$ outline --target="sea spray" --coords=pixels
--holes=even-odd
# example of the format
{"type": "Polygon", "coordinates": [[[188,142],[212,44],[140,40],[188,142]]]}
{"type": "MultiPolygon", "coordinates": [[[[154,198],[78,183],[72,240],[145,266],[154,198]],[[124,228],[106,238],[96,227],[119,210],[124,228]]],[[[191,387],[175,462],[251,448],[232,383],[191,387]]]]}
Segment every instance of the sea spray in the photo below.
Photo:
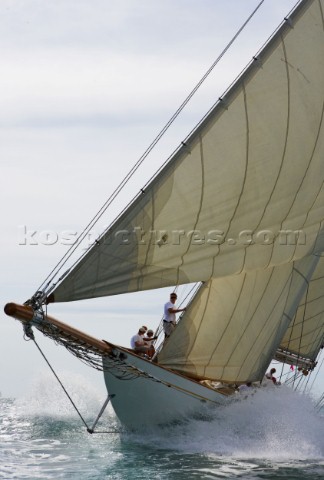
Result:
{"type": "MultiPolygon", "coordinates": [[[[249,395],[237,395],[234,402],[228,406],[215,409],[209,421],[190,419],[185,423],[145,432],[125,432],[113,435],[89,435],[51,376],[43,375],[34,380],[29,392],[18,400],[0,399],[1,405],[0,422],[1,427],[0,478],[6,480],[17,479],[44,480],[76,478],[80,480],[139,480],[144,477],[183,480],[190,478],[240,478],[258,480],[294,479],[299,480],[318,480],[324,478],[324,441],[322,436],[324,417],[315,412],[313,400],[284,386],[278,388],[260,389],[249,395]]],[[[66,373],[61,376],[69,386],[73,396],[80,404],[82,411],[93,418],[101,405],[101,395],[85,378],[66,373]]],[[[119,424],[112,410],[104,412],[102,424],[110,426],[119,424]]]]}
{"type": "MultiPolygon", "coordinates": [[[[288,459],[316,459],[324,457],[324,441],[323,437],[324,417],[316,411],[314,399],[283,385],[279,387],[254,389],[249,394],[238,393],[229,405],[208,410],[208,420],[189,418],[185,423],[167,426],[163,428],[152,427],[144,432],[132,433],[122,429],[110,405],[109,404],[98,425],[98,430],[115,428],[120,431],[122,441],[143,442],[158,448],[169,448],[171,442],[175,450],[185,452],[224,455],[233,455],[240,458],[274,458],[283,460],[288,459]]],[[[68,428],[83,429],[82,422],[60,386],[49,372],[35,378],[29,391],[15,403],[21,417],[32,418],[35,424],[36,418],[47,417],[47,423],[57,426],[60,422],[68,428]]],[[[90,425],[99,412],[103,402],[102,395],[82,376],[66,372],[61,375],[62,380],[78,409],[90,425]]]]}
{"type": "Polygon", "coordinates": [[[313,400],[308,396],[294,391],[284,385],[276,388],[263,388],[257,389],[249,395],[245,395],[237,394],[237,400],[227,406],[215,408],[212,419],[205,421],[192,419],[182,425],[172,426],[153,432],[148,433],[148,437],[134,434],[134,440],[146,443],[147,439],[149,444],[161,448],[168,448],[171,443],[175,451],[233,456],[237,458],[256,458],[284,460],[291,459],[324,459],[324,440],[323,435],[324,417],[316,412],[313,400]]]}
{"type": "MultiPolygon", "coordinates": [[[[60,375],[60,379],[74,404],[72,404],[70,400],[51,372],[43,373],[34,378],[28,392],[16,401],[16,405],[22,415],[27,418],[32,417],[47,417],[49,422],[52,420],[56,422],[65,420],[73,423],[76,427],[79,426],[86,428],[80,416],[81,415],[88,425],[90,427],[97,416],[104,402],[105,398],[92,384],[81,375],[68,372],[64,372],[60,375]]],[[[104,420],[108,424],[116,423],[116,418],[110,405],[108,405],[104,415],[98,424],[98,430],[104,420]]]]}

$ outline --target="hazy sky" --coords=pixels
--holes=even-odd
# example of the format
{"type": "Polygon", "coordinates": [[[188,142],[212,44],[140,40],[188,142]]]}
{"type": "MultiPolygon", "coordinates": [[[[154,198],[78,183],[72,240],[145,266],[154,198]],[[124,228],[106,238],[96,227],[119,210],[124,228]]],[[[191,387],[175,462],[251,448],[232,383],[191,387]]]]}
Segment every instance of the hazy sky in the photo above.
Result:
{"type": "MultiPolygon", "coordinates": [[[[62,240],[67,231],[80,232],[102,205],[258,4],[259,0],[77,0],[0,0],[0,52],[1,56],[0,97],[0,140],[2,213],[1,284],[0,293],[2,306],[9,301],[23,302],[32,295],[68,248],[62,240]],[[56,243],[48,245],[48,239],[56,239],[56,243]]],[[[140,170],[128,190],[107,213],[97,229],[110,223],[116,214],[178,145],[255,54],[295,4],[295,0],[266,0],[261,8],[160,145],[140,170]]],[[[102,299],[96,303],[92,301],[51,306],[49,313],[97,337],[128,346],[130,336],[144,323],[156,329],[161,317],[163,304],[168,298],[169,289],[163,291],[102,299]]],[[[48,369],[32,342],[24,342],[21,325],[3,314],[0,323],[0,392],[5,396],[22,396],[34,378],[48,369]]],[[[80,372],[104,392],[101,374],[90,369],[36,332],[37,338],[58,373],[80,372]]]]}

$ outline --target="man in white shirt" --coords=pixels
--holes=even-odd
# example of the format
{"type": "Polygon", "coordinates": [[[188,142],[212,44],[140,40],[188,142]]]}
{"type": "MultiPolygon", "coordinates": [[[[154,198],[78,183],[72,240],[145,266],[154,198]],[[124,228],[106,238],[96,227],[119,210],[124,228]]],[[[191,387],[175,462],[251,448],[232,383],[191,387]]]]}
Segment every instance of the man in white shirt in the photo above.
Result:
{"type": "Polygon", "coordinates": [[[176,313],[181,312],[186,310],[186,308],[178,309],[175,307],[175,303],[177,299],[177,294],[173,292],[173,293],[170,294],[170,301],[165,304],[164,308],[163,327],[165,335],[166,338],[170,336],[174,329],[176,324],[176,313]]]}
{"type": "Polygon", "coordinates": [[[146,331],[144,327],[140,327],[142,328],[139,328],[138,333],[132,337],[130,342],[131,346],[132,349],[137,353],[141,353],[148,354],[150,349],[150,347],[149,346],[145,344],[143,337],[146,331]]]}

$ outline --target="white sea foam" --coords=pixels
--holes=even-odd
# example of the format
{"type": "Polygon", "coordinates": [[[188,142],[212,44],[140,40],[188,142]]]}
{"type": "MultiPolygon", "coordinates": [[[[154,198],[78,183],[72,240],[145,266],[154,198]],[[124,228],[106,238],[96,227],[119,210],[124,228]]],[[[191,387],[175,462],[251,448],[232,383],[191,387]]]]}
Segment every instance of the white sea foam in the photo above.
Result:
{"type": "MultiPolygon", "coordinates": [[[[188,419],[187,423],[158,429],[154,428],[144,434],[128,433],[122,435],[121,440],[147,444],[151,447],[161,449],[170,449],[182,453],[203,454],[209,456],[228,457],[247,460],[256,459],[274,460],[284,462],[293,460],[304,461],[315,460],[320,463],[324,462],[324,440],[323,436],[324,418],[316,411],[314,401],[307,395],[296,392],[284,385],[279,388],[262,388],[249,395],[238,394],[235,401],[225,407],[219,407],[213,410],[211,420],[188,419]]],[[[56,420],[79,420],[77,414],[60,386],[50,372],[38,377],[32,384],[29,392],[15,403],[21,414],[26,418],[36,416],[46,416],[56,420]]],[[[81,376],[69,373],[61,374],[61,379],[82,415],[93,420],[99,412],[103,402],[102,394],[81,376]]],[[[110,405],[101,419],[99,424],[113,424],[116,428],[116,419],[110,405]]]]}
{"type": "MultiPolygon", "coordinates": [[[[47,479],[70,478],[70,472],[75,472],[75,478],[100,480],[104,478],[124,479],[149,477],[162,479],[175,478],[182,480],[189,478],[242,478],[246,480],[291,478],[312,480],[324,478],[324,440],[322,435],[324,420],[314,409],[314,404],[309,397],[303,396],[285,387],[259,390],[254,394],[223,408],[215,409],[211,421],[189,420],[187,424],[170,426],[159,430],[155,429],[145,434],[125,433],[118,435],[88,435],[75,413],[50,376],[43,376],[35,380],[29,393],[18,401],[1,399],[0,428],[2,443],[0,450],[0,477],[6,480],[19,478],[34,479],[47,479]]],[[[80,408],[95,417],[101,404],[101,396],[84,378],[66,373],[63,377],[80,408]]],[[[115,423],[115,416],[106,411],[103,417],[103,423],[115,423]]]]}
{"type": "MultiPolygon", "coordinates": [[[[248,459],[274,459],[284,461],[292,459],[305,460],[315,459],[324,461],[324,439],[323,435],[324,419],[315,409],[315,405],[310,397],[296,392],[285,386],[279,388],[259,389],[253,394],[232,403],[226,407],[215,409],[211,421],[191,420],[185,425],[170,427],[160,430],[158,434],[151,432],[148,437],[150,443],[161,448],[171,448],[183,452],[202,453],[209,455],[233,456],[237,458],[248,459]]],[[[137,441],[147,441],[137,436],[137,441]]]]}
{"type": "MultiPolygon", "coordinates": [[[[38,415],[66,419],[75,417],[76,412],[69,399],[62,387],[55,378],[51,372],[39,374],[33,381],[29,390],[20,398],[16,400],[16,405],[25,416],[33,416],[38,415]]],[[[60,373],[60,379],[68,394],[77,408],[83,415],[92,417],[98,413],[105,399],[99,391],[86,379],[81,375],[69,372],[60,373]]]]}

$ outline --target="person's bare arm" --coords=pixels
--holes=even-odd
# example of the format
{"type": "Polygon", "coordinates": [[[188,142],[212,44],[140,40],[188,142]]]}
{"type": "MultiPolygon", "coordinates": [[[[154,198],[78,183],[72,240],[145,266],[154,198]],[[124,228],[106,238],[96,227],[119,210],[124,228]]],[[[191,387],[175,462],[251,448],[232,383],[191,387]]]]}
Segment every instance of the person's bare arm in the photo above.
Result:
{"type": "Polygon", "coordinates": [[[168,309],[169,313],[177,313],[183,311],[187,310],[186,309],[186,308],[177,309],[175,308],[170,308],[168,309]]]}

